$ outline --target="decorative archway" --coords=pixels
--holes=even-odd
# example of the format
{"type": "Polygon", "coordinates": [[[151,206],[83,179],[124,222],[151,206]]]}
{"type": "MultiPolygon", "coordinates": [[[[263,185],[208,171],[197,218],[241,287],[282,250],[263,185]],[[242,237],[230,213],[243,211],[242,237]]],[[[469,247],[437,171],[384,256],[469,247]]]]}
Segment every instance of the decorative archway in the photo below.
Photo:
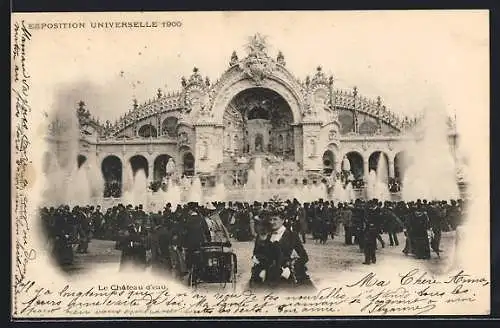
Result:
{"type": "Polygon", "coordinates": [[[155,182],[159,182],[163,180],[164,176],[165,178],[167,174],[167,165],[169,161],[172,157],[170,155],[166,154],[161,154],[156,157],[154,161],[154,171],[153,178],[155,182]]]}
{"type": "Polygon", "coordinates": [[[231,146],[227,145],[228,136],[225,140],[226,144],[222,147],[227,150],[236,151],[243,150],[243,152],[264,152],[268,151],[277,156],[293,159],[295,155],[295,151],[293,143],[286,141],[292,139],[293,131],[294,115],[288,101],[279,93],[271,89],[255,86],[243,90],[235,95],[230,101],[224,111],[223,118],[223,124],[225,128],[225,132],[234,137],[234,142],[231,146]],[[236,139],[236,136],[242,136],[241,139],[236,139]]]}
{"type": "Polygon", "coordinates": [[[350,166],[350,170],[355,180],[359,180],[363,179],[365,172],[364,173],[363,160],[363,155],[356,151],[351,151],[346,154],[347,159],[349,160],[350,166]]]}
{"type": "Polygon", "coordinates": [[[370,173],[372,170],[376,172],[380,180],[386,180],[388,179],[390,170],[389,169],[389,158],[387,154],[381,151],[374,151],[370,156],[368,165],[370,173]]]}
{"type": "Polygon", "coordinates": [[[135,155],[131,157],[129,161],[132,169],[133,176],[135,176],[139,170],[143,170],[147,179],[149,176],[149,166],[148,161],[144,156],[140,155],[135,155]]]}
{"type": "Polygon", "coordinates": [[[270,76],[262,81],[258,86],[250,80],[242,73],[238,72],[237,75],[227,79],[225,85],[221,88],[213,102],[211,107],[214,114],[214,119],[216,123],[223,124],[223,117],[226,109],[235,96],[244,91],[249,89],[253,89],[257,87],[261,89],[268,89],[278,94],[285,99],[289,106],[293,117],[293,123],[297,123],[301,121],[302,113],[301,108],[304,108],[301,98],[301,93],[292,86],[294,82],[292,81],[288,82],[282,79],[277,78],[274,76],[270,76]]]}
{"type": "Polygon", "coordinates": [[[103,175],[105,185],[104,186],[104,191],[103,196],[106,198],[112,197],[117,198],[121,197],[122,193],[122,163],[119,157],[113,155],[109,155],[103,159],[101,166],[101,170],[103,175]]]}

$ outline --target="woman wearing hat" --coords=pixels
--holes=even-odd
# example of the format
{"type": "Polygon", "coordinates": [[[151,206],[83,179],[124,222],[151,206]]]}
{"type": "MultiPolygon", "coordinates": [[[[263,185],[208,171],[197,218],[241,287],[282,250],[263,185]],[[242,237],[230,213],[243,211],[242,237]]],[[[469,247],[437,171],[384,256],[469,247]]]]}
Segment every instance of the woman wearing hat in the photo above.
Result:
{"type": "Polygon", "coordinates": [[[253,257],[254,266],[252,270],[251,287],[290,288],[295,288],[300,286],[313,288],[313,285],[307,273],[306,263],[308,262],[308,255],[301,242],[298,234],[291,231],[284,226],[284,220],[278,211],[272,211],[267,213],[265,223],[269,229],[267,232],[261,230],[256,240],[253,257]]]}

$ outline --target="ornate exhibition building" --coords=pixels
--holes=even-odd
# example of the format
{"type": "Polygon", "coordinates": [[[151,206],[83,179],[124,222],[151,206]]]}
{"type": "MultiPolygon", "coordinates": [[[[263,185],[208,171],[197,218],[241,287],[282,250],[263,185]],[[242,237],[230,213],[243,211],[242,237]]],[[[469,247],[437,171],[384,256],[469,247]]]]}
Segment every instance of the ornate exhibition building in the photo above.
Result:
{"type": "MultiPolygon", "coordinates": [[[[285,188],[292,185],[318,184],[343,171],[347,171],[355,189],[361,189],[370,171],[376,170],[383,160],[389,184],[398,184],[406,162],[405,147],[411,131],[417,127],[420,119],[399,116],[387,108],[380,98],[369,99],[361,95],[356,87],[346,91],[336,88],[334,76],[326,76],[321,66],[312,69],[312,75],[300,80],[288,69],[284,53],[268,54],[265,39],[256,34],[249,43],[247,55],[241,56],[234,51],[228,59],[227,69],[213,82],[202,74],[202,68],[194,68],[189,76],[179,81],[179,91],[163,93],[160,89],[154,98],[142,104],[134,100],[132,104],[116,122],[100,122],[92,116],[82,100],[76,107],[80,129],[78,166],[88,162],[101,170],[104,181],[104,197],[120,198],[138,170],[143,169],[150,189],[159,189],[167,176],[179,180],[198,175],[204,189],[222,182],[228,191],[244,188],[257,157],[265,172],[263,183],[270,189],[285,188]]],[[[54,120],[50,127],[52,135],[47,138],[54,145],[65,142],[56,136],[61,123],[54,120]]],[[[450,122],[449,141],[452,149],[455,145],[456,135],[450,122]]]]}

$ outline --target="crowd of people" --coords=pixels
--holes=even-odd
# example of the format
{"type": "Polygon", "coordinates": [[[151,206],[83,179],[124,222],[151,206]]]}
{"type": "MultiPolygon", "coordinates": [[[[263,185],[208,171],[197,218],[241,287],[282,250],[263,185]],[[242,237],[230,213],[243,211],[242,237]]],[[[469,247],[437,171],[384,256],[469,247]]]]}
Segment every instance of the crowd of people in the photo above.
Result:
{"type": "Polygon", "coordinates": [[[216,202],[208,204],[190,203],[173,207],[167,203],[163,211],[155,213],[145,211],[142,205],[135,206],[119,204],[104,211],[100,206],[61,206],[41,209],[41,217],[47,241],[51,243],[54,256],[61,265],[72,264],[74,253],[86,253],[92,239],[114,240],[116,248],[122,251],[121,267],[131,263],[171,273],[179,277],[185,276],[193,262],[193,254],[203,243],[214,239],[212,218],[217,218],[228,238],[228,246],[232,239],[240,241],[254,241],[253,266],[250,280],[252,284],[287,284],[293,280],[295,285],[310,285],[306,264],[309,258],[303,244],[310,242],[325,244],[341,235],[345,236],[342,241],[345,245],[356,245],[364,255],[364,264],[376,264],[376,251],[379,243],[381,247],[401,245],[397,235],[404,233],[402,252],[406,255],[412,255],[419,259],[430,259],[433,250],[439,257],[441,232],[457,229],[464,215],[465,204],[463,200],[440,201],[417,200],[413,202],[368,200],[358,199],[352,202],[334,202],[321,199],[310,203],[301,203],[295,199],[286,201],[254,202],[216,202]],[[382,237],[387,233],[387,241],[382,237]]]}

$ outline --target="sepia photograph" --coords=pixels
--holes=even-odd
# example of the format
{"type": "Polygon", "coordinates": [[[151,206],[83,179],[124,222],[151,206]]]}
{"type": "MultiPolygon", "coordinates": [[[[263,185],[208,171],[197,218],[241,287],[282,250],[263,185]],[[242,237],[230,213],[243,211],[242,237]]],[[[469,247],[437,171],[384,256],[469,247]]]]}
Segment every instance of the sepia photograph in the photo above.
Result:
{"type": "Polygon", "coordinates": [[[426,11],[263,12],[40,13],[12,15],[12,128],[13,317],[68,317],[332,315],[407,315],[488,314],[490,297],[489,182],[489,12],[430,10],[426,11]]]}

